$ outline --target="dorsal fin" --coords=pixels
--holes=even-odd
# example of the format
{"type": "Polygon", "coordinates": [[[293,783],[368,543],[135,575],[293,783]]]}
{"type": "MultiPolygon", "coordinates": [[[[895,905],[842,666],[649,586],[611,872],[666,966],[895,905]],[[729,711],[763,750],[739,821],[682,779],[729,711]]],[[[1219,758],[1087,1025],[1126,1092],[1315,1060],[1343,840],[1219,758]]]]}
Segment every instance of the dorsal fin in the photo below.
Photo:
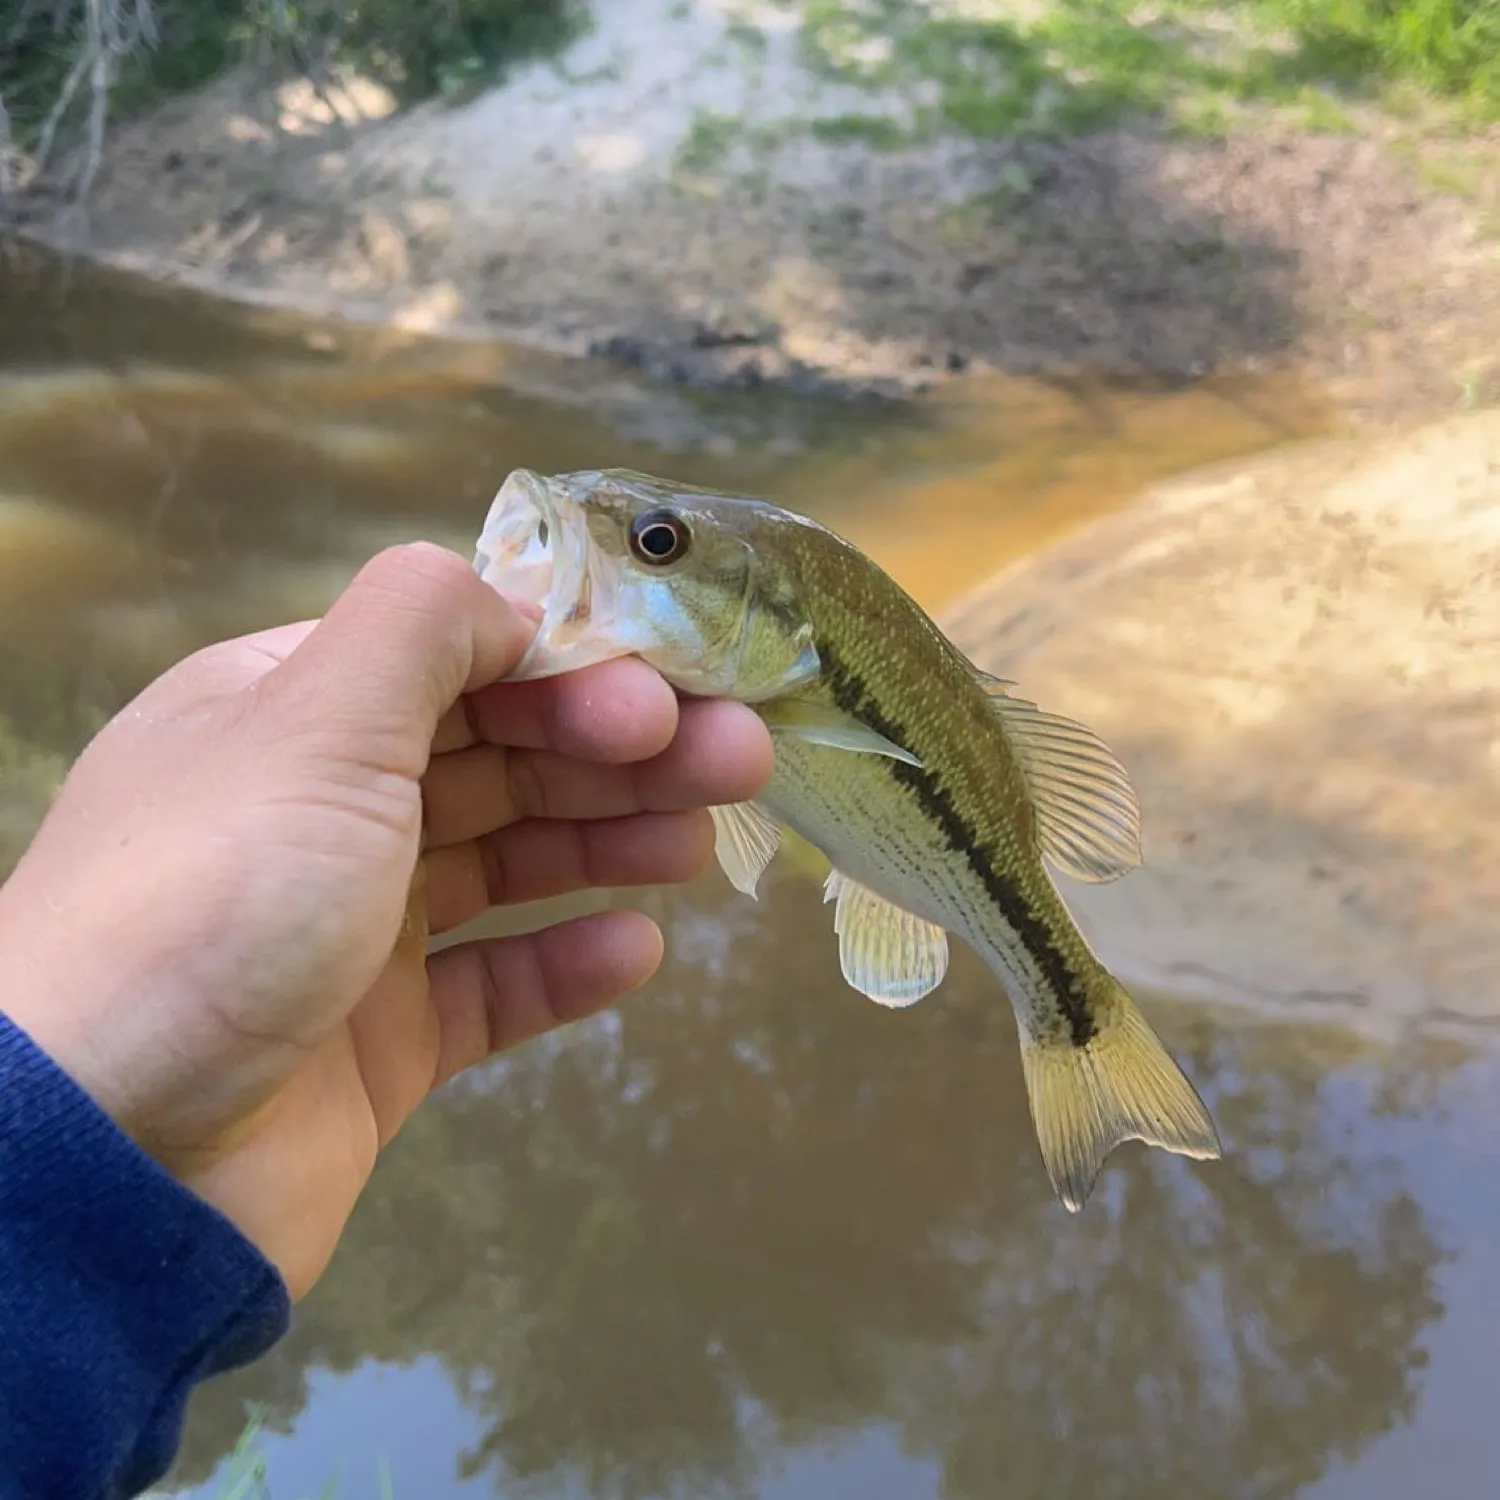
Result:
{"type": "Polygon", "coordinates": [[[1011,683],[974,669],[1004,727],[1034,800],[1041,854],[1064,873],[1087,883],[1104,883],[1118,878],[1141,864],[1139,802],[1124,766],[1093,731],[1067,718],[1044,711],[1032,702],[1008,695],[1011,683]]]}

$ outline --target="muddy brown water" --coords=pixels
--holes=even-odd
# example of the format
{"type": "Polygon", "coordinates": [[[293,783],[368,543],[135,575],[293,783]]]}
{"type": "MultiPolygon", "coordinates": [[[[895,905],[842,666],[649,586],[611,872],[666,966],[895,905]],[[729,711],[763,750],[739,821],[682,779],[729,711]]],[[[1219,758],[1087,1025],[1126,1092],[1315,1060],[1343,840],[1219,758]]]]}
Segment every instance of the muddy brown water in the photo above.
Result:
{"type": "MultiPolygon", "coordinates": [[[[812,862],[778,859],[756,904],[713,873],[685,889],[631,895],[664,925],[669,958],[657,982],[619,1011],[503,1060],[422,1109],[381,1164],[332,1267],[272,1356],[199,1392],[169,1490],[184,1496],[378,1496],[465,1496],[943,1500],[1399,1500],[1487,1494],[1500,1463],[1491,1394],[1500,1382],[1500,1069],[1487,1054],[1378,1055],[1339,1031],[1264,1025],[1155,997],[1151,1011],[1215,1109],[1230,1155],[1204,1168],[1126,1148],[1114,1157],[1087,1212],[1071,1218],[1049,1196],[1028,1126],[1009,1008],[966,951],[937,995],[909,1012],[881,1012],[844,987],[812,862]],[[245,1474],[231,1450],[256,1413],[265,1478],[245,1474]]],[[[1121,501],[1150,478],[1301,434],[1325,420],[1313,399],[1286,383],[1212,383],[1176,390],[992,382],[901,412],[647,391],[614,372],[233,308],[51,263],[0,248],[0,862],[20,847],[64,768],[96,724],[153,674],[205,640],[314,612],[385,541],[424,535],[467,551],[490,496],[509,468],[623,464],[779,496],[847,530],[934,609],[1000,565],[1121,501]]],[[[528,925],[611,897],[507,914],[490,928],[528,925]]]]}

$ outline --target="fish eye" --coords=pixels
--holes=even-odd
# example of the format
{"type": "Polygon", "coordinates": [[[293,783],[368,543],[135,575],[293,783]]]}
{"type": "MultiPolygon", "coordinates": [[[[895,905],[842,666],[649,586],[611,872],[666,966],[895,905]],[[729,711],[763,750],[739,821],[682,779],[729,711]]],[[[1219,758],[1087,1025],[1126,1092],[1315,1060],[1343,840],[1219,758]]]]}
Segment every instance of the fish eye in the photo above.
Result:
{"type": "Polygon", "coordinates": [[[642,562],[652,566],[662,566],[679,558],[687,551],[691,538],[686,523],[676,513],[667,510],[651,511],[637,518],[630,528],[630,544],[632,552],[642,562]]]}

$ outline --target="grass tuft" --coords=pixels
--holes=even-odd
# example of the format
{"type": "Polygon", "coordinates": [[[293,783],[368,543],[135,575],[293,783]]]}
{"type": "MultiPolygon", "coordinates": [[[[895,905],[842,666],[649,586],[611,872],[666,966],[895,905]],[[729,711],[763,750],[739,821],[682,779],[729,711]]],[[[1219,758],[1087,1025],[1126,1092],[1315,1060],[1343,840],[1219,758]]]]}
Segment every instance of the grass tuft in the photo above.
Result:
{"type": "Polygon", "coordinates": [[[1280,106],[1308,129],[1341,133],[1354,127],[1345,105],[1364,98],[1394,103],[1411,90],[1451,104],[1481,123],[1500,118],[1500,0],[1158,0],[1150,5],[1122,0],[1051,0],[1026,8],[994,0],[782,0],[801,14],[804,51],[811,66],[827,77],[923,101],[919,113],[926,130],[954,130],[980,137],[1079,131],[1137,114],[1164,117],[1180,129],[1217,134],[1246,105],[1280,106]]]}

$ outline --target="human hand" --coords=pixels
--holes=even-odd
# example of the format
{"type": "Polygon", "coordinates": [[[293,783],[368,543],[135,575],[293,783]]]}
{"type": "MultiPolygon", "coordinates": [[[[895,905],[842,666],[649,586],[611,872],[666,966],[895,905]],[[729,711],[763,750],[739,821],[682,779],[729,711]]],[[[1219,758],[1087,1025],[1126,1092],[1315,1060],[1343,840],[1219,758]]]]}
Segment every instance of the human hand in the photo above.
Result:
{"type": "Polygon", "coordinates": [[[599,1009],[650,978],[662,958],[661,933],[643,914],[613,911],[565,922],[534,935],[458,945],[428,958],[427,939],[496,906],[585,888],[686,880],[710,861],[714,835],[704,806],[753,796],[770,773],[770,740],[755,714],[732,702],[681,703],[653,670],[629,658],[545,682],[500,683],[526,647],[533,627],[453,554],[420,543],[377,556],[322,619],[210,646],[166,673],[107,725],[79,759],[32,845],[0,893],[0,992],[10,1016],[63,1065],[147,1152],[237,1224],[302,1296],[322,1272],[381,1149],[431,1089],[491,1054],[599,1009]]]}

